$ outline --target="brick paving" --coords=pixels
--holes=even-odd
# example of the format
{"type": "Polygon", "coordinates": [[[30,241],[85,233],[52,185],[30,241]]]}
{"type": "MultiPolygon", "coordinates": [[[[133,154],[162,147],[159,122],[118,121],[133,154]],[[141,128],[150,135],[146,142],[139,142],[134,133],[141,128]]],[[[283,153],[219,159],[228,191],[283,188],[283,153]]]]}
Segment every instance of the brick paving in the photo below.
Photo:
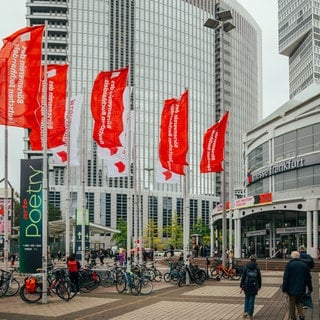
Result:
{"type": "MultiPolygon", "coordinates": [[[[23,302],[19,297],[0,297],[0,320],[11,319],[20,320],[45,320],[49,319],[78,320],[100,320],[104,319],[121,320],[142,319],[151,320],[155,319],[160,320],[190,320],[233,320],[242,319],[244,294],[240,292],[239,281],[223,280],[219,281],[213,280],[208,280],[201,286],[192,285],[179,287],[164,282],[154,283],[154,290],[151,295],[143,296],[134,296],[130,294],[118,294],[115,287],[107,288],[100,287],[90,293],[79,295],[67,303],[56,297],[48,297],[48,303],[44,305],[40,302],[34,305],[23,302]]],[[[285,295],[281,292],[280,287],[283,271],[262,271],[263,279],[263,286],[256,299],[254,320],[287,320],[285,295]]],[[[318,272],[313,272],[314,291],[313,295],[314,309],[306,311],[306,320],[319,320],[319,276],[318,272]]]]}

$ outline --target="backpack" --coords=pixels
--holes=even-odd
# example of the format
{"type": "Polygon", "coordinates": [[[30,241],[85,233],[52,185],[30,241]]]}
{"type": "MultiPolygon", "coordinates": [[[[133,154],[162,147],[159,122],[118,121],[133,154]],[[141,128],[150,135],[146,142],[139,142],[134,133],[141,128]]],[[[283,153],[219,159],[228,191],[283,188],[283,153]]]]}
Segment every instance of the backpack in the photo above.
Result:
{"type": "Polygon", "coordinates": [[[247,269],[246,278],[244,284],[245,289],[257,287],[258,271],[256,268],[254,269],[247,269]]]}
{"type": "Polygon", "coordinates": [[[69,272],[78,272],[78,267],[77,260],[69,260],[68,263],[68,268],[69,272]]]}

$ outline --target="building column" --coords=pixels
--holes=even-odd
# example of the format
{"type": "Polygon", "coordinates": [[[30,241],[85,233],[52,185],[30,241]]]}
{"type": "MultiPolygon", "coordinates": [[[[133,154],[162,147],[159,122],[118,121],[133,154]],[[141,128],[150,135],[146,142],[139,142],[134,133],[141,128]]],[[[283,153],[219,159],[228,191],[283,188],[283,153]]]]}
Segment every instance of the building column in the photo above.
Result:
{"type": "Polygon", "coordinates": [[[312,251],[311,253],[312,257],[317,258],[318,256],[318,251],[319,243],[318,239],[319,229],[318,212],[319,211],[315,210],[313,212],[313,246],[312,251]]]}
{"type": "Polygon", "coordinates": [[[307,219],[307,252],[311,252],[310,251],[312,247],[312,220],[311,211],[307,211],[307,215],[306,213],[307,219]]]}
{"type": "Polygon", "coordinates": [[[241,220],[239,217],[239,210],[234,210],[233,216],[234,220],[234,257],[237,258],[241,258],[241,249],[242,251],[241,242],[241,220]]]}

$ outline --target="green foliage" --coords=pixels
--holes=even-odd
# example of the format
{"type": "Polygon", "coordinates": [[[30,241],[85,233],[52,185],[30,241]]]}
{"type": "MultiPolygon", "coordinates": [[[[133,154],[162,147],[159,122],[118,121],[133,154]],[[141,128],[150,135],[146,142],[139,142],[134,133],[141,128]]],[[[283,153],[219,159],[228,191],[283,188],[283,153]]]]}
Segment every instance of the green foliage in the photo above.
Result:
{"type": "Polygon", "coordinates": [[[167,236],[168,240],[166,243],[166,248],[169,248],[171,244],[174,248],[182,248],[183,246],[183,230],[182,226],[178,223],[178,219],[176,214],[174,214],[171,220],[171,223],[165,228],[165,232],[167,236]]]}
{"type": "Polygon", "coordinates": [[[210,229],[209,225],[204,223],[200,217],[194,225],[191,231],[191,234],[199,234],[201,239],[201,244],[206,245],[210,245],[210,229]]]}
{"type": "Polygon", "coordinates": [[[111,241],[115,243],[118,247],[126,248],[127,246],[127,223],[123,218],[119,218],[117,222],[117,229],[121,232],[119,233],[113,233],[111,239],[111,241]]]}
{"type": "Polygon", "coordinates": [[[53,204],[48,204],[48,219],[49,223],[51,221],[55,221],[60,220],[62,219],[61,212],[60,208],[58,208],[52,205],[53,204]]]}

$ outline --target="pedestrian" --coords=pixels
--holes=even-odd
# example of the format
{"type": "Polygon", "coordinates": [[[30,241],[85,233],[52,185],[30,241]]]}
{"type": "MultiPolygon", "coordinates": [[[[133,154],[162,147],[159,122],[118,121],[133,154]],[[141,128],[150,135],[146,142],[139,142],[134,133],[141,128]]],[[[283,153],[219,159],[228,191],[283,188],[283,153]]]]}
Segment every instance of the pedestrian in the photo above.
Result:
{"type": "Polygon", "coordinates": [[[250,260],[246,265],[244,269],[240,284],[241,292],[244,291],[245,295],[244,310],[243,318],[252,320],[253,319],[255,300],[256,296],[261,288],[262,282],[261,272],[256,262],[256,255],[250,255],[250,260]]]}
{"type": "Polygon", "coordinates": [[[292,251],[291,255],[291,259],[286,265],[285,270],[283,276],[282,291],[288,295],[289,305],[289,319],[296,319],[296,309],[300,320],[305,320],[303,309],[302,299],[306,292],[306,288],[308,288],[308,292],[310,295],[313,289],[310,270],[306,263],[300,260],[300,255],[298,251],[292,251]]]}
{"type": "Polygon", "coordinates": [[[59,250],[58,249],[57,256],[58,261],[61,261],[62,255],[61,251],[59,250]]]}
{"type": "Polygon", "coordinates": [[[125,265],[126,257],[126,253],[124,249],[121,249],[119,253],[119,262],[121,266],[124,266],[125,265]]]}
{"type": "Polygon", "coordinates": [[[79,295],[80,292],[79,281],[80,276],[79,271],[81,267],[80,263],[76,258],[74,253],[72,253],[67,259],[67,265],[71,282],[74,283],[76,291],[79,295]]]}
{"type": "Polygon", "coordinates": [[[172,244],[170,246],[169,252],[170,250],[170,257],[173,257],[174,255],[174,248],[172,244]]]}
{"type": "Polygon", "coordinates": [[[11,264],[11,268],[12,266],[13,268],[15,263],[16,257],[15,253],[12,253],[10,257],[11,264]]]}
{"type": "Polygon", "coordinates": [[[105,257],[104,253],[102,249],[100,249],[99,252],[98,256],[100,261],[100,264],[103,265],[104,263],[104,257],[105,257]]]}
{"type": "Polygon", "coordinates": [[[304,246],[300,246],[299,248],[300,258],[302,261],[306,263],[310,270],[314,268],[314,261],[310,254],[307,253],[305,248],[304,246]]]}

